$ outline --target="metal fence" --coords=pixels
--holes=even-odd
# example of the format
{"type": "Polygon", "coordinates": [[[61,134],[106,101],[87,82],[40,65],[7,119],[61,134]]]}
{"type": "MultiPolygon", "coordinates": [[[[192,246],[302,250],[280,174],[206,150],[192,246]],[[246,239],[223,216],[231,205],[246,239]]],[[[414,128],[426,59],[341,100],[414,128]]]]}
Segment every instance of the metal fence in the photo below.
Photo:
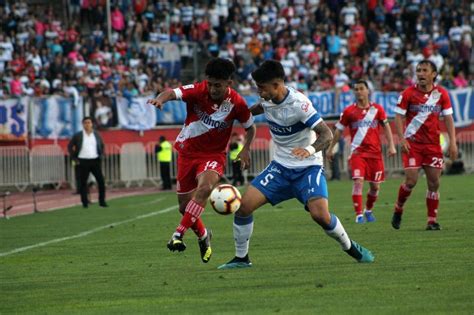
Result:
{"type": "MultiPolygon", "coordinates": [[[[24,190],[29,186],[50,184],[57,188],[65,184],[75,188],[75,178],[74,169],[70,159],[59,145],[39,145],[30,150],[23,146],[0,147],[0,187],[15,187],[19,190],[24,190]]],[[[124,185],[128,187],[134,184],[141,186],[147,181],[157,187],[161,182],[159,164],[155,152],[155,142],[151,142],[145,145],[141,143],[127,143],[120,146],[113,144],[106,145],[105,154],[102,163],[106,184],[110,186],[124,185]]],[[[258,175],[270,161],[273,154],[273,147],[272,142],[265,139],[255,139],[251,152],[251,167],[246,173],[246,178],[252,178],[258,175]]],[[[457,142],[466,171],[474,172],[474,131],[467,131],[457,134],[457,142]]],[[[397,143],[397,155],[389,158],[386,153],[387,149],[386,143],[382,143],[386,171],[388,177],[395,172],[402,172],[401,151],[395,136],[395,143],[397,143]]],[[[346,139],[341,172],[347,172],[347,159],[350,152],[350,139],[346,139]]],[[[175,180],[177,172],[176,165],[177,153],[173,151],[173,158],[171,170],[171,176],[175,180]]],[[[228,179],[232,177],[230,160],[228,162],[224,178],[228,179]]],[[[330,169],[327,164],[328,176],[330,176],[330,169]]]]}

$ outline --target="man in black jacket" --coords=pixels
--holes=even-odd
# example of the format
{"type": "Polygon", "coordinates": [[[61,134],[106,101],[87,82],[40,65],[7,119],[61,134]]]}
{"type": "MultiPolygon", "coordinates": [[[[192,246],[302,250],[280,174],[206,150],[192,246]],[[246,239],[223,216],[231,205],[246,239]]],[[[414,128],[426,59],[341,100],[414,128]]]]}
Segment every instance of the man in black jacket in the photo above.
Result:
{"type": "Polygon", "coordinates": [[[72,138],[68,145],[68,150],[71,157],[79,167],[80,188],[79,189],[82,203],[84,208],[88,208],[87,187],[87,181],[90,173],[92,173],[96,179],[99,191],[99,204],[102,208],[108,206],[105,200],[105,188],[104,177],[101,168],[101,161],[104,151],[104,144],[102,139],[98,132],[93,129],[92,117],[84,117],[82,121],[83,127],[83,131],[76,133],[72,138]]]}

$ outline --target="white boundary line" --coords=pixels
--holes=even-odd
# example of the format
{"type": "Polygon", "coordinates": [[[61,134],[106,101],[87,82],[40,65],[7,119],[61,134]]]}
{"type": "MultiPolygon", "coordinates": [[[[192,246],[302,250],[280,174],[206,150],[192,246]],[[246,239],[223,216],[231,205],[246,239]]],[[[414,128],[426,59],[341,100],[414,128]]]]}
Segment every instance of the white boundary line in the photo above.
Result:
{"type": "Polygon", "coordinates": [[[6,252],[0,253],[0,257],[5,257],[17,253],[22,252],[40,247],[73,239],[84,237],[99,231],[110,228],[112,226],[117,226],[121,225],[138,220],[169,212],[178,208],[178,205],[175,205],[162,210],[157,211],[137,216],[133,218],[118,222],[112,223],[102,226],[70,236],[55,239],[48,241],[35,244],[23,247],[17,248],[13,250],[6,252]]]}
{"type": "MultiPolygon", "coordinates": [[[[157,211],[146,214],[140,215],[133,218],[118,222],[112,223],[102,226],[70,236],[59,238],[44,242],[38,243],[36,244],[18,248],[7,252],[0,253],[0,257],[5,257],[17,253],[22,252],[40,247],[73,239],[80,238],[111,227],[112,226],[117,226],[121,225],[138,220],[169,212],[173,210],[178,208],[178,205],[175,205],[162,210],[157,211]]],[[[473,200],[446,200],[445,203],[460,202],[469,202],[473,200]]],[[[286,210],[273,207],[272,208],[273,211],[281,211],[286,210]]],[[[149,204],[161,200],[161,198],[157,198],[159,199],[147,203],[149,204]]],[[[349,206],[343,206],[337,208],[352,208],[349,206]]],[[[416,202],[410,204],[422,204],[417,202],[416,202]]]]}

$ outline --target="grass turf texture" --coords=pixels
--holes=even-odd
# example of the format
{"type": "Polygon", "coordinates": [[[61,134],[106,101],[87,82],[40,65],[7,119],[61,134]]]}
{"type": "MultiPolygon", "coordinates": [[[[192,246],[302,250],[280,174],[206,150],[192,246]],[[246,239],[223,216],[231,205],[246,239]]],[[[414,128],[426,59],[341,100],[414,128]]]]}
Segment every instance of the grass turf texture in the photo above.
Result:
{"type": "Polygon", "coordinates": [[[196,238],[190,230],[186,236],[187,250],[181,254],[167,251],[166,244],[180,217],[176,209],[176,196],[171,193],[166,193],[112,200],[108,209],[92,205],[88,210],[77,207],[51,212],[0,220],[0,313],[161,313],[229,313],[284,313],[288,314],[323,313],[445,313],[470,314],[474,308],[474,257],[472,248],[474,237],[474,199],[473,190],[474,176],[443,176],[441,183],[440,221],[443,231],[425,231],[425,179],[421,178],[406,206],[401,229],[397,231],[390,226],[392,208],[401,179],[392,179],[383,184],[375,212],[377,222],[356,226],[351,203],[351,181],[329,182],[330,204],[352,238],[372,250],[376,257],[374,264],[358,264],[341,250],[338,244],[322,231],[296,201],[286,202],[276,207],[266,206],[255,212],[255,228],[250,250],[253,268],[241,270],[216,270],[217,266],[233,258],[232,216],[219,216],[208,206],[203,215],[204,222],[214,230],[213,248],[214,254],[209,264],[201,263],[196,238]],[[10,254],[12,250],[61,238],[68,239],[10,254]],[[136,218],[148,214],[146,218],[136,218]]]}

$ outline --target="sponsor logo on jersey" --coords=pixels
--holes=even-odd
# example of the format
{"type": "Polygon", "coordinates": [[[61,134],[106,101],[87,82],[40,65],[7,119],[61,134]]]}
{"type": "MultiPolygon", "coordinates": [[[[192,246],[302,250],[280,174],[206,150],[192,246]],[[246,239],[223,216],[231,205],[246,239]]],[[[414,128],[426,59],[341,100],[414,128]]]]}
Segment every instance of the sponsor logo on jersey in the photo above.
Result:
{"type": "Polygon", "coordinates": [[[194,109],[196,113],[199,118],[205,125],[222,130],[227,128],[229,127],[229,123],[225,121],[219,121],[215,120],[208,114],[200,110],[198,106],[195,106],[194,109]]]}
{"type": "Polygon", "coordinates": [[[194,85],[192,84],[188,85],[186,85],[182,86],[182,89],[185,90],[194,88],[194,85]]]}
{"type": "Polygon", "coordinates": [[[379,123],[379,121],[377,120],[361,120],[351,123],[351,128],[354,129],[367,127],[370,128],[377,128],[379,123]]]}
{"type": "Polygon", "coordinates": [[[292,126],[281,126],[269,125],[269,129],[270,127],[271,131],[273,131],[279,134],[287,134],[292,132],[292,126]]]}
{"type": "Polygon", "coordinates": [[[410,105],[409,110],[410,112],[423,113],[440,113],[441,111],[441,106],[436,104],[437,105],[418,104],[414,105],[410,105]]]}

